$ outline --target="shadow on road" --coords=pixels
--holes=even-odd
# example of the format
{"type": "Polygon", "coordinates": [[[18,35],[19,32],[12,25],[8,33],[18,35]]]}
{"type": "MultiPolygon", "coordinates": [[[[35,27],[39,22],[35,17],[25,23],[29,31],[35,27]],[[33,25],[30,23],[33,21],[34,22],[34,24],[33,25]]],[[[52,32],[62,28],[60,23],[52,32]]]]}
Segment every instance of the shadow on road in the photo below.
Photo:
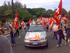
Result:
{"type": "Polygon", "coordinates": [[[48,47],[24,47],[27,49],[35,50],[39,50],[44,49],[42,50],[47,49],[48,49],[48,47]]]}

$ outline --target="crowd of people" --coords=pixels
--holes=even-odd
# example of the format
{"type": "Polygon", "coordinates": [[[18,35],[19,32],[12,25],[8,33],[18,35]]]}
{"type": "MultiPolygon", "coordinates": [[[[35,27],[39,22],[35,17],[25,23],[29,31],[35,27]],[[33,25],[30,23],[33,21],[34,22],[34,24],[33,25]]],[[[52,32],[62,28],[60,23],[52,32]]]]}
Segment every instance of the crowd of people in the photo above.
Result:
{"type": "MultiPolygon", "coordinates": [[[[26,24],[23,19],[22,22],[21,20],[19,27],[17,23],[16,26],[15,26],[14,25],[15,25],[16,24],[12,25],[13,27],[11,28],[15,28],[16,32],[13,32],[13,33],[18,35],[19,37],[19,30],[18,29],[20,28],[24,30],[25,28],[29,28],[30,25],[35,24],[41,24],[45,29],[46,27],[47,31],[51,30],[52,32],[53,30],[54,36],[55,37],[57,41],[56,40],[57,44],[57,47],[60,47],[62,42],[62,38],[63,39],[65,40],[65,44],[67,44],[69,42],[70,32],[69,33],[70,29],[70,28],[67,28],[68,23],[69,25],[68,21],[69,21],[66,15],[64,16],[59,15],[58,17],[48,17],[50,18],[46,17],[43,17],[41,16],[36,19],[37,20],[31,19],[33,18],[29,19],[29,20],[26,24]]],[[[14,31],[13,29],[12,31],[14,31]]],[[[13,40],[15,40],[14,38],[13,40]]],[[[12,33],[11,32],[11,34],[12,34],[12,33]]],[[[15,34],[15,36],[16,36],[16,35],[15,34]]],[[[12,39],[12,38],[11,37],[11,39],[12,39]]],[[[12,41],[12,43],[13,43],[13,42],[12,41]]]]}
{"type": "Polygon", "coordinates": [[[29,27],[31,24],[40,24],[49,31],[52,31],[54,33],[54,37],[55,37],[57,43],[57,47],[61,47],[62,43],[62,39],[63,40],[65,41],[65,45],[69,44],[70,46],[69,42],[70,32],[70,28],[67,27],[69,23],[69,21],[66,15],[64,16],[59,15],[58,17],[50,17],[49,18],[47,17],[48,18],[44,17],[41,16],[37,18],[39,19],[36,20],[30,19],[28,23],[29,23],[29,27]]]}
{"type": "MultiPolygon", "coordinates": [[[[5,39],[6,43],[8,42],[9,45],[11,49],[11,45],[12,45],[12,48],[13,46],[16,46],[16,40],[15,39],[16,37],[20,37],[19,32],[20,29],[25,30],[26,28],[29,28],[30,25],[32,25],[32,24],[41,24],[43,27],[47,29],[47,31],[53,31],[54,32],[54,36],[56,38],[57,41],[56,42],[57,42],[57,47],[60,47],[62,42],[62,39],[64,39],[66,41],[65,44],[67,44],[69,42],[70,32],[69,32],[70,31],[70,28],[66,28],[67,24],[68,24],[68,20],[66,16],[63,16],[63,17],[59,16],[58,17],[50,17],[48,18],[48,17],[42,17],[42,16],[39,17],[35,20],[31,18],[31,19],[29,19],[27,23],[24,22],[24,20],[21,20],[20,24],[18,23],[18,20],[16,20],[16,22],[15,21],[13,21],[9,24],[9,32],[10,32],[10,37],[11,37],[11,44],[10,44],[10,41],[8,41],[8,38],[7,41],[5,39]],[[69,31],[68,31],[69,30],[69,31]]],[[[0,25],[0,36],[4,34],[3,26],[0,25]]],[[[3,39],[1,39],[1,37],[0,37],[0,44],[3,44],[3,43],[1,43],[2,40],[4,41],[3,39]]],[[[2,38],[6,38],[6,37],[2,37],[2,38]]],[[[2,53],[1,51],[0,53],[2,53]]],[[[0,45],[1,46],[1,45],[0,45]]],[[[7,47],[7,46],[6,46],[7,47]]],[[[9,53],[10,53],[10,52],[9,53]]]]}
{"type": "Polygon", "coordinates": [[[70,28],[67,28],[67,26],[69,23],[68,24],[69,21],[66,15],[64,16],[59,15],[58,17],[45,18],[41,18],[41,16],[39,20],[38,18],[38,22],[39,22],[44,26],[42,27],[46,27],[49,31],[50,30],[54,33],[54,37],[55,37],[57,43],[57,47],[61,47],[62,44],[62,40],[65,40],[65,44],[66,46],[69,42],[70,32],[70,28]]]}

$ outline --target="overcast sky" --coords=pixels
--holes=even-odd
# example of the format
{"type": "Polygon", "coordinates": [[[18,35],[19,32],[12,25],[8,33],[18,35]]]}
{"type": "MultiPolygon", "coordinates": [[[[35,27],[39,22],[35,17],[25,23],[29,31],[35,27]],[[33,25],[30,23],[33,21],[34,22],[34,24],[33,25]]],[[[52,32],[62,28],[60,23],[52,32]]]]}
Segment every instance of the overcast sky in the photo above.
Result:
{"type": "MultiPolygon", "coordinates": [[[[27,8],[37,8],[41,7],[47,9],[56,9],[58,6],[60,0],[14,0],[14,2],[18,1],[19,2],[23,5],[26,4],[27,6],[27,8]]],[[[63,7],[64,8],[68,11],[70,10],[70,0],[63,0],[63,5],[62,3],[63,7]]],[[[4,0],[0,0],[0,6],[3,5],[4,1],[7,3],[9,1],[11,2],[11,0],[4,0]]]]}

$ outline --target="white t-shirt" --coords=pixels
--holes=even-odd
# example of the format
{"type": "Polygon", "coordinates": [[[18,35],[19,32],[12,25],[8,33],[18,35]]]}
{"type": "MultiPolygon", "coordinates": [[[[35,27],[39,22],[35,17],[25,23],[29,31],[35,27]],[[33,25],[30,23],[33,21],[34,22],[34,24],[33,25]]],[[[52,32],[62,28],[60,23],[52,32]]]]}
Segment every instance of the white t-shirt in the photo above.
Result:
{"type": "Polygon", "coordinates": [[[59,30],[59,26],[57,24],[53,24],[52,30],[54,31],[58,31],[59,30]]]}

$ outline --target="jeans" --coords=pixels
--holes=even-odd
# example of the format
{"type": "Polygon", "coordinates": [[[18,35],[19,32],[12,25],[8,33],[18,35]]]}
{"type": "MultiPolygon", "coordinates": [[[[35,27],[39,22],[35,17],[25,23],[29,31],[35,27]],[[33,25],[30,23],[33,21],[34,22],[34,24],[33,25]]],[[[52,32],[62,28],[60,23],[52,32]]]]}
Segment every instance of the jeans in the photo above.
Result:
{"type": "Polygon", "coordinates": [[[16,33],[16,35],[19,36],[19,30],[17,28],[16,33]]]}
{"type": "Polygon", "coordinates": [[[65,31],[67,35],[66,36],[67,39],[66,40],[67,42],[70,37],[70,28],[66,28],[65,31]]]}
{"type": "Polygon", "coordinates": [[[62,41],[63,36],[64,38],[62,30],[59,30],[55,32],[54,31],[54,35],[56,39],[58,45],[60,45],[62,41]]]}
{"type": "Polygon", "coordinates": [[[17,43],[15,41],[15,35],[17,35],[13,32],[10,32],[11,38],[11,43],[13,44],[17,43]]]}

